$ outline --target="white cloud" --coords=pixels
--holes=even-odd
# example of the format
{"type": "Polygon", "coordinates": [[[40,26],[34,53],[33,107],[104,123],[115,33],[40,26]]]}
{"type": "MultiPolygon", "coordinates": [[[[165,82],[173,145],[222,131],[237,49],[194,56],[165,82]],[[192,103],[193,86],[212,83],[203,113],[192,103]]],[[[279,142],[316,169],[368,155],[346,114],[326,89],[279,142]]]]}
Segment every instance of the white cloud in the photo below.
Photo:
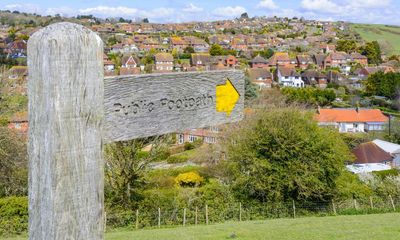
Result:
{"type": "Polygon", "coordinates": [[[332,1],[328,0],[302,0],[301,5],[304,9],[318,12],[327,13],[338,13],[342,11],[342,7],[339,6],[339,5],[332,1]]]}
{"type": "Polygon", "coordinates": [[[135,8],[121,7],[98,6],[91,8],[80,9],[77,11],[81,14],[90,14],[98,16],[107,17],[112,17],[131,16],[137,14],[139,10],[135,8]]]}
{"type": "Polygon", "coordinates": [[[262,2],[261,0],[257,6],[258,8],[269,9],[269,10],[278,9],[278,7],[274,1],[272,0],[262,0],[262,2]]]}
{"type": "Polygon", "coordinates": [[[246,10],[244,7],[240,6],[233,7],[229,6],[228,7],[224,7],[216,8],[213,12],[214,15],[218,17],[235,17],[239,16],[243,13],[247,11],[246,10]]]}
{"type": "Polygon", "coordinates": [[[196,6],[192,3],[190,3],[190,4],[186,6],[183,10],[184,12],[191,13],[198,13],[203,11],[204,9],[200,7],[196,6]]]}
{"type": "Polygon", "coordinates": [[[33,4],[11,4],[4,6],[4,10],[17,11],[29,13],[37,13],[41,12],[41,10],[40,6],[33,4]]]}
{"type": "Polygon", "coordinates": [[[351,7],[362,8],[370,8],[374,9],[381,8],[385,8],[390,6],[392,2],[391,0],[348,0],[349,3],[348,3],[351,7]]]}

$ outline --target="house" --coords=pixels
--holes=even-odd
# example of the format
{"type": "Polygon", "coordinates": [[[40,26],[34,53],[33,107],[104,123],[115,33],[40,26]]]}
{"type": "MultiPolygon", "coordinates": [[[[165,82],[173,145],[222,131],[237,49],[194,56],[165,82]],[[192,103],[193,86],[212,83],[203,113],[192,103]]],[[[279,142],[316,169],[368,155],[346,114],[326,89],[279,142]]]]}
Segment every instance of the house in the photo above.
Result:
{"type": "Polygon", "coordinates": [[[300,55],[296,56],[296,63],[297,67],[302,69],[304,70],[308,68],[310,64],[313,64],[313,62],[312,58],[308,55],[300,55]]]}
{"type": "Polygon", "coordinates": [[[361,68],[358,72],[358,75],[361,79],[366,78],[370,75],[375,74],[373,73],[381,72],[386,73],[395,71],[393,69],[385,66],[375,66],[373,67],[365,67],[361,68]]]}
{"type": "Polygon", "coordinates": [[[373,142],[369,142],[363,143],[356,147],[352,151],[356,158],[354,164],[348,165],[347,168],[350,171],[354,173],[364,173],[368,172],[388,170],[392,168],[393,158],[390,153],[387,152],[372,141],[373,142]]]}
{"type": "Polygon", "coordinates": [[[20,113],[15,113],[11,118],[7,126],[9,130],[10,129],[13,130],[19,133],[26,134],[27,134],[28,130],[28,112],[18,112],[20,113]]]}
{"type": "Polygon", "coordinates": [[[352,61],[358,63],[362,66],[367,66],[368,64],[368,58],[365,56],[357,52],[350,54],[352,60],[354,60],[352,61]]]}
{"type": "Polygon", "coordinates": [[[305,84],[315,86],[317,86],[321,88],[326,88],[327,86],[327,76],[324,74],[318,71],[314,70],[305,70],[301,75],[301,77],[305,84]]]}
{"type": "Polygon", "coordinates": [[[111,59],[105,54],[103,54],[103,59],[104,71],[104,75],[107,76],[111,76],[115,75],[115,65],[113,61],[111,61],[111,59]]]}
{"type": "Polygon", "coordinates": [[[294,67],[295,65],[295,60],[292,61],[292,60],[287,52],[275,52],[273,56],[269,59],[269,66],[274,67],[274,66],[279,67],[277,66],[290,67],[294,67]]]}
{"type": "Polygon", "coordinates": [[[259,55],[256,56],[256,57],[252,59],[249,63],[251,68],[265,68],[269,67],[268,61],[264,58],[259,55]]]}
{"type": "Polygon", "coordinates": [[[357,108],[355,109],[318,109],[318,114],[317,112],[316,119],[320,126],[332,127],[339,130],[340,133],[355,132],[381,131],[383,131],[388,121],[388,117],[383,114],[380,109],[361,109],[357,108]]]}
{"type": "Polygon", "coordinates": [[[177,142],[180,145],[189,142],[191,143],[199,140],[205,143],[212,144],[216,143],[218,139],[219,132],[219,128],[217,127],[206,127],[208,128],[193,129],[189,130],[179,133],[176,134],[177,142]]]}
{"type": "Polygon", "coordinates": [[[272,87],[273,77],[272,73],[267,69],[265,68],[250,68],[248,71],[249,77],[251,82],[252,82],[258,86],[260,90],[266,88],[270,88],[272,87]]]}
{"type": "Polygon", "coordinates": [[[158,53],[154,56],[155,58],[155,71],[160,73],[167,72],[172,72],[174,69],[174,59],[171,53],[158,53]]]}
{"type": "Polygon", "coordinates": [[[323,53],[331,53],[336,51],[336,46],[333,44],[322,44],[320,45],[320,49],[321,49],[323,53]]]}
{"type": "Polygon", "coordinates": [[[26,79],[28,74],[28,70],[27,66],[14,66],[10,68],[7,73],[8,77],[10,80],[14,80],[21,83],[24,82],[25,82],[26,79]]]}
{"type": "Polygon", "coordinates": [[[301,78],[301,77],[300,73],[296,72],[295,68],[285,67],[278,67],[277,70],[277,77],[279,84],[283,85],[281,86],[292,87],[300,87],[298,88],[304,87],[304,82],[301,78]]]}
{"type": "Polygon", "coordinates": [[[122,65],[120,69],[120,75],[129,75],[136,74],[140,73],[139,60],[131,55],[130,56],[126,56],[122,58],[122,65]]]}
{"type": "Polygon", "coordinates": [[[194,53],[192,54],[191,55],[191,65],[194,67],[198,68],[202,68],[205,70],[209,70],[210,68],[211,62],[211,58],[210,54],[206,53],[194,53]]]}
{"type": "Polygon", "coordinates": [[[171,45],[173,49],[177,49],[179,52],[183,52],[185,48],[189,46],[189,43],[185,40],[180,37],[172,37],[171,40],[171,45]]]}
{"type": "Polygon", "coordinates": [[[314,63],[315,63],[317,67],[321,69],[325,69],[325,61],[326,55],[322,54],[317,54],[313,56],[314,63]]]}
{"type": "Polygon", "coordinates": [[[398,168],[400,168],[400,145],[398,144],[393,143],[377,139],[374,139],[376,140],[371,141],[386,152],[390,154],[393,158],[392,166],[398,168]]]}
{"type": "Polygon", "coordinates": [[[343,52],[334,52],[332,53],[331,53],[326,57],[324,62],[325,68],[328,67],[335,67],[340,69],[340,71],[346,74],[348,74],[351,68],[352,67],[348,64],[351,60],[351,56],[343,52]]]}

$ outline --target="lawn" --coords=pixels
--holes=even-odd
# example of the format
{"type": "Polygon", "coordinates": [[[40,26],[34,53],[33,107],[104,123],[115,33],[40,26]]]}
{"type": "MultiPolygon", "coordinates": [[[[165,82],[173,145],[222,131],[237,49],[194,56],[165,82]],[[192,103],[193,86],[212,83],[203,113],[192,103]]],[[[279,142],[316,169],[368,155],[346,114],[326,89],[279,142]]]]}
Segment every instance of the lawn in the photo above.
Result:
{"type": "Polygon", "coordinates": [[[400,54],[400,27],[394,26],[383,25],[367,24],[353,24],[352,27],[356,32],[360,34],[363,39],[367,41],[373,41],[375,40],[379,42],[384,52],[389,55],[394,54],[400,54]]]}
{"type": "MultiPolygon", "coordinates": [[[[313,217],[293,219],[278,219],[261,221],[235,222],[205,226],[206,225],[197,226],[141,230],[135,231],[124,229],[113,230],[106,233],[106,240],[126,240],[130,239],[145,240],[170,240],[181,239],[187,240],[231,239],[249,240],[252,239],[297,240],[334,240],[338,239],[354,240],[358,239],[381,240],[396,240],[400,239],[400,213],[390,213],[388,214],[364,215],[341,216],[321,217],[313,217]]],[[[27,239],[23,237],[18,238],[10,238],[6,240],[27,239]]]]}

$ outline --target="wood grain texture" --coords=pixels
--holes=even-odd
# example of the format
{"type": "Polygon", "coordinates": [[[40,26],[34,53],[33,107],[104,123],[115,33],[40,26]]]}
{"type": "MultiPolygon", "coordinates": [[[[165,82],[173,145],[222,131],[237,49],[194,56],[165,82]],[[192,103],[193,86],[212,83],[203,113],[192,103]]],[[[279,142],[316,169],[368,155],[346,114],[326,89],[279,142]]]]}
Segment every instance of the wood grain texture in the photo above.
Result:
{"type": "Polygon", "coordinates": [[[101,40],[96,34],[82,26],[70,23],[58,23],[49,26],[35,33],[28,42],[28,61],[29,77],[28,84],[29,106],[29,119],[30,123],[28,152],[29,156],[29,239],[41,240],[56,239],[103,239],[103,207],[104,197],[102,143],[103,98],[104,93],[103,82],[103,44],[101,40]]]}
{"type": "Polygon", "coordinates": [[[244,98],[244,75],[242,71],[213,71],[209,72],[198,72],[140,75],[109,77],[104,79],[105,97],[104,103],[105,113],[104,140],[107,142],[120,141],[163,134],[195,128],[218,125],[226,123],[239,121],[243,118],[244,98]],[[230,80],[240,95],[238,102],[229,116],[224,112],[217,112],[216,107],[216,86],[226,84],[226,79],[230,80]]]}

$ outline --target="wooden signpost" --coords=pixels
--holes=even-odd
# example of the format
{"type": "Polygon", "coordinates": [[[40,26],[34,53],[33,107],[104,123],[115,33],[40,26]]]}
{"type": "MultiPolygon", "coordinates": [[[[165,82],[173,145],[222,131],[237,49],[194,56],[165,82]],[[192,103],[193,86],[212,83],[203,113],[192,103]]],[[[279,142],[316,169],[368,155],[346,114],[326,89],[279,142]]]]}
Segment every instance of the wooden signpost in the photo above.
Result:
{"type": "Polygon", "coordinates": [[[227,71],[157,74],[103,78],[103,44],[98,35],[82,26],[71,23],[57,23],[40,30],[31,37],[28,43],[28,65],[29,77],[28,84],[29,106],[29,142],[28,146],[29,162],[29,239],[41,240],[46,239],[80,239],[91,240],[104,239],[104,166],[102,152],[102,143],[107,142],[120,141],[233,122],[243,119],[244,97],[244,77],[242,71],[227,71]]]}

